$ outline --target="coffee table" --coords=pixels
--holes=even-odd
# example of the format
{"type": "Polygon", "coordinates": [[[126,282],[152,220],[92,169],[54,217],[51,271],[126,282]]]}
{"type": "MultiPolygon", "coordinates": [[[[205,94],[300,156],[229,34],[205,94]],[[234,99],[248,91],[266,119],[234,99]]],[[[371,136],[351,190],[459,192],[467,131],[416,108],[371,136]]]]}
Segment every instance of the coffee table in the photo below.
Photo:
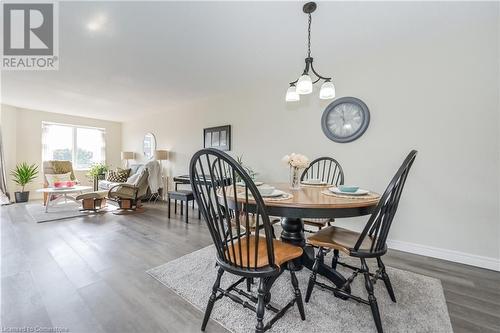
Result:
{"type": "Polygon", "coordinates": [[[48,199],[46,205],[45,212],[47,213],[50,205],[55,203],[64,199],[65,204],[69,200],[76,202],[77,200],[69,194],[80,194],[86,191],[94,189],[90,186],[85,186],[77,185],[70,188],[55,188],[51,187],[39,189],[36,191],[42,193],[47,193],[48,199]],[[52,198],[58,196],[53,201],[52,198]]]}

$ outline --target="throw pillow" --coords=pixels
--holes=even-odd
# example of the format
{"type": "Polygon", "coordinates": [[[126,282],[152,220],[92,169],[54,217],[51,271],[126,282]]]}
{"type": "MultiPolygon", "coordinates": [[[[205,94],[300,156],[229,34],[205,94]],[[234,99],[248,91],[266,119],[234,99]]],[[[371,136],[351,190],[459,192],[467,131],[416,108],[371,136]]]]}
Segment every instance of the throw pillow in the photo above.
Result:
{"type": "Polygon", "coordinates": [[[46,174],[45,177],[47,181],[49,187],[54,187],[54,182],[59,181],[71,181],[71,172],[67,172],[69,173],[59,174],[46,174]]]}
{"type": "Polygon", "coordinates": [[[128,178],[130,173],[130,169],[122,169],[118,168],[118,169],[114,171],[110,170],[108,173],[107,179],[106,180],[111,182],[122,183],[126,182],[128,178]]]}

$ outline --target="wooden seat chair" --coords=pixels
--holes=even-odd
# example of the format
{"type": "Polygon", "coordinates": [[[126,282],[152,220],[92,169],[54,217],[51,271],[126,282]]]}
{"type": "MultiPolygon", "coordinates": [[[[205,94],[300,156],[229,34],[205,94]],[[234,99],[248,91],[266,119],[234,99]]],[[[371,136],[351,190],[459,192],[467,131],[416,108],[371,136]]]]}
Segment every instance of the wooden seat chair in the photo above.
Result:
{"type": "Polygon", "coordinates": [[[333,226],[322,229],[308,239],[308,243],[318,248],[308,285],[305,301],[309,301],[315,284],[332,291],[337,295],[353,299],[358,302],[370,305],[375,324],[378,332],[383,332],[377,301],[374,295],[373,284],[379,279],[383,280],[392,301],[396,302],[394,292],[388,275],[381,258],[387,251],[386,241],[400,198],[409,171],[417,155],[417,151],[413,150],[408,155],[388,186],[362,232],[360,233],[333,226]],[[323,283],[316,281],[319,263],[323,261],[325,254],[332,249],[337,251],[332,262],[332,269],[338,264],[354,270],[352,274],[341,288],[332,287],[323,283]],[[353,280],[359,274],[363,274],[365,279],[365,286],[368,293],[368,300],[359,297],[346,292],[353,280]],[[338,250],[351,257],[359,258],[361,262],[361,267],[355,267],[338,261],[338,250]],[[379,269],[374,273],[370,272],[366,262],[369,258],[376,258],[379,269]]]}
{"type": "Polygon", "coordinates": [[[203,149],[194,154],[190,163],[190,180],[195,198],[209,229],[216,251],[216,260],[218,268],[217,276],[205,313],[201,329],[205,329],[215,302],[225,296],[231,300],[255,312],[257,317],[256,332],[265,332],[296,303],[302,320],[306,320],[301,295],[292,261],[302,255],[302,249],[273,238],[272,227],[265,209],[264,202],[255,185],[243,168],[232,158],[224,152],[214,149],[203,149]],[[290,302],[281,309],[277,309],[270,303],[271,299],[270,289],[275,281],[283,272],[285,268],[289,269],[294,293],[290,302]],[[257,297],[244,290],[239,289],[239,285],[246,280],[255,278],[259,280],[257,297]],[[226,289],[220,288],[220,282],[224,272],[242,277],[226,289]],[[264,324],[264,313],[266,309],[276,313],[271,320],[264,324]],[[252,213],[256,224],[253,229],[249,225],[252,213]],[[242,181],[245,186],[236,186],[237,181],[242,181]],[[247,298],[250,302],[239,297],[239,295],[247,298]]]}
{"type": "MultiPolygon", "coordinates": [[[[247,225],[250,227],[250,232],[255,232],[256,228],[263,228],[263,225],[261,223],[260,225],[255,222],[257,222],[254,214],[249,214],[249,219],[248,224],[246,222],[242,225],[247,225]]],[[[223,184],[230,185],[232,180],[231,178],[224,178],[224,180],[216,183],[215,186],[219,187],[223,184]]],[[[280,222],[280,218],[278,217],[269,216],[269,219],[272,226],[280,222]]],[[[212,171],[215,175],[218,171],[218,164],[216,160],[212,164],[212,171]]],[[[223,170],[223,174],[230,174],[230,167],[224,164],[220,166],[226,170],[223,170]]],[[[235,222],[234,210],[230,210],[231,222],[235,227],[234,220],[235,222]]],[[[241,183],[241,178],[238,176],[236,176],[236,181],[241,183]]],[[[272,229],[273,234],[273,238],[276,238],[275,233],[274,226],[272,229]]],[[[245,218],[244,214],[240,211],[240,218],[245,218]]],[[[242,232],[246,232],[243,226],[242,227],[242,232]]],[[[221,206],[221,209],[224,210],[224,206],[221,206]]],[[[249,281],[253,281],[250,278],[249,281]]]]}
{"type": "MultiPolygon", "coordinates": [[[[314,160],[310,163],[309,167],[304,170],[299,181],[306,181],[312,179],[319,179],[329,185],[336,186],[344,184],[344,172],[339,162],[331,157],[321,157],[314,160]]],[[[320,230],[327,225],[330,226],[334,220],[330,218],[307,218],[303,220],[303,224],[316,227],[320,230]]]]}

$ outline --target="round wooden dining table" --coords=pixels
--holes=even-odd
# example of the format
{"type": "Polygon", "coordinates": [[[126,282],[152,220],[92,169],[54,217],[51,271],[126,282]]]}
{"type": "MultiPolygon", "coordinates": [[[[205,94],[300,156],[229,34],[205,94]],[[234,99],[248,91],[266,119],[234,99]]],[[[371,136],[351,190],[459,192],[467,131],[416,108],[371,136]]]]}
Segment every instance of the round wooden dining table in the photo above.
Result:
{"type": "MultiPolygon", "coordinates": [[[[296,267],[304,266],[311,269],[314,262],[314,248],[306,244],[306,240],[304,234],[304,229],[303,218],[339,218],[354,217],[368,215],[374,210],[379,200],[379,195],[375,193],[371,192],[365,197],[361,196],[356,198],[330,195],[325,194],[321,192],[328,191],[329,186],[324,186],[302,185],[298,190],[291,190],[288,183],[273,183],[269,184],[280,190],[292,194],[291,198],[284,200],[268,199],[264,199],[267,214],[269,215],[282,217],[281,222],[282,229],[281,236],[281,240],[300,246],[304,249],[304,253],[296,267]]],[[[346,280],[339,272],[321,262],[318,273],[331,281],[339,288],[343,286],[346,280]]]]}
{"type": "Polygon", "coordinates": [[[298,190],[291,190],[288,183],[272,183],[268,185],[292,195],[291,199],[282,200],[264,199],[268,215],[278,216],[286,218],[282,222],[283,231],[282,236],[283,239],[292,243],[299,244],[304,243],[303,225],[301,219],[304,218],[341,218],[361,216],[370,214],[376,206],[380,197],[372,192],[366,197],[363,196],[357,197],[327,195],[321,192],[328,191],[329,186],[322,186],[302,185],[298,190]]]}

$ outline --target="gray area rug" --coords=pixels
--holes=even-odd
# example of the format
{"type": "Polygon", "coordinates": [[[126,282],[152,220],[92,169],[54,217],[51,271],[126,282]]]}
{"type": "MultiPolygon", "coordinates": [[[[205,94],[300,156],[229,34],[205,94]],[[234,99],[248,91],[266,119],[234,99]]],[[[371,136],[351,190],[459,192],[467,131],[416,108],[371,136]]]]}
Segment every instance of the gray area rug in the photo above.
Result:
{"type": "Polygon", "coordinates": [[[77,217],[98,214],[103,214],[112,211],[116,209],[116,207],[108,204],[107,208],[103,209],[98,212],[80,212],[81,204],[73,202],[69,202],[67,203],[61,202],[49,207],[49,210],[46,214],[45,210],[45,206],[40,202],[38,203],[26,204],[26,208],[28,212],[35,221],[35,222],[40,223],[60,220],[77,217]]]}
{"type": "MultiPolygon", "coordinates": [[[[396,294],[397,303],[392,303],[382,281],[374,285],[385,332],[453,332],[440,280],[402,270],[386,267],[396,294]]],[[[309,303],[305,303],[306,321],[301,321],[296,305],[272,326],[271,332],[357,332],[375,332],[375,327],[369,306],[358,303],[352,300],[344,301],[334,297],[332,293],[315,286],[309,303]]],[[[215,248],[209,246],[152,269],[146,272],[178,294],[204,313],[216,276],[215,259],[215,248]]],[[[256,319],[253,312],[225,297],[215,303],[211,318],[229,330],[235,332],[250,332],[254,330],[256,319]]],[[[293,289],[291,285],[289,272],[285,271],[271,288],[272,304],[283,305],[293,298],[293,289]]],[[[367,298],[364,286],[364,280],[362,276],[356,279],[352,285],[352,293],[367,298]]],[[[304,297],[310,270],[304,269],[296,274],[304,297]]],[[[224,273],[221,285],[224,289],[237,279],[228,273],[224,273]]],[[[340,271],[346,275],[351,272],[341,266],[340,271]]],[[[266,310],[266,321],[273,314],[266,310]]],[[[253,285],[252,293],[256,293],[257,283],[253,285]]],[[[319,281],[328,283],[320,277],[319,281]]],[[[245,287],[244,283],[239,286],[245,287]]]]}

